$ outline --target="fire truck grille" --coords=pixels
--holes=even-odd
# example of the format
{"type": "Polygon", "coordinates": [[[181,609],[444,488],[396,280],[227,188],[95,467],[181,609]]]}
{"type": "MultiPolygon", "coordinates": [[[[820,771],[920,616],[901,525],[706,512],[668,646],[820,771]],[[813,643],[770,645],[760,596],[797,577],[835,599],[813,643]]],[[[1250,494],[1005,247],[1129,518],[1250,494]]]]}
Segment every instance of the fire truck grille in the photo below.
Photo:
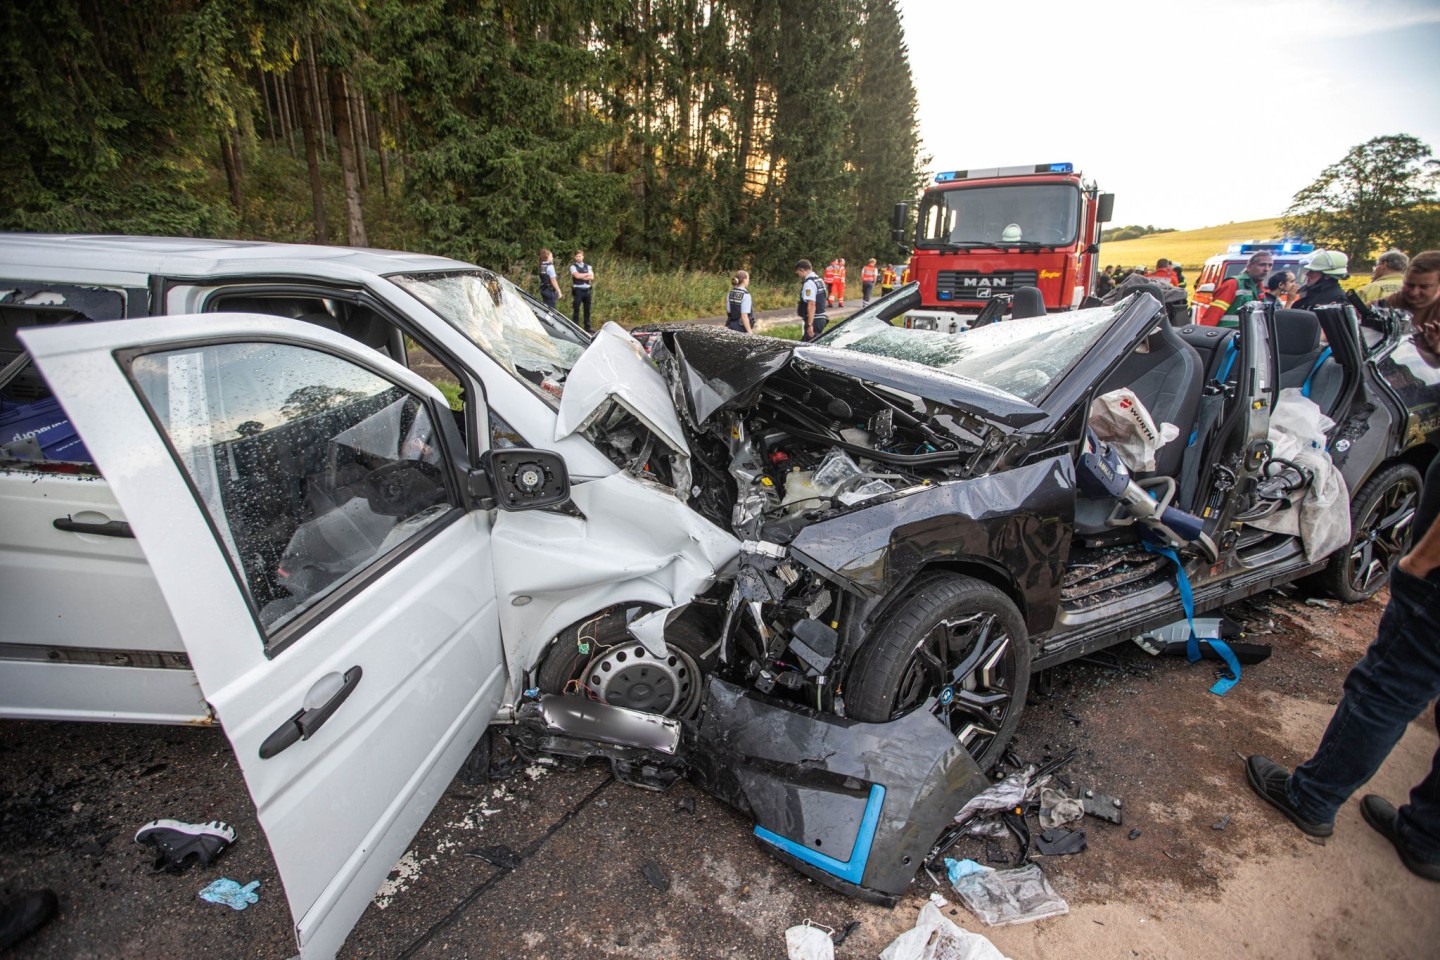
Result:
{"type": "Polygon", "coordinates": [[[989,299],[992,295],[1013,293],[1017,287],[1037,285],[1037,272],[1032,270],[984,272],[972,271],[938,271],[936,282],[936,296],[939,301],[973,301],[989,299]]]}

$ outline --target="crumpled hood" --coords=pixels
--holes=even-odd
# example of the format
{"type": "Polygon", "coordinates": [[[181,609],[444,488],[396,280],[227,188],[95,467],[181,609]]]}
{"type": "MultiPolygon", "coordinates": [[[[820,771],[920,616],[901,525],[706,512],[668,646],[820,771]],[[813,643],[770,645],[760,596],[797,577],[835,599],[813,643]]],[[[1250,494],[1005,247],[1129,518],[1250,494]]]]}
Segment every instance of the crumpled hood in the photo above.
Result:
{"type": "Polygon", "coordinates": [[[608,400],[613,400],[630,412],[681,456],[689,458],[689,447],[665,380],[650,362],[638,342],[618,324],[607,322],[569,373],[556,424],[555,441],[584,430],[603,411],[608,400]]]}
{"type": "Polygon", "coordinates": [[[719,409],[750,404],[764,381],[791,367],[802,375],[809,367],[931,400],[1011,430],[1044,418],[1042,410],[1008,393],[982,383],[902,359],[733,332],[724,328],[692,324],[665,328],[653,354],[670,377],[680,380],[689,417],[696,426],[704,423],[719,409]]]}

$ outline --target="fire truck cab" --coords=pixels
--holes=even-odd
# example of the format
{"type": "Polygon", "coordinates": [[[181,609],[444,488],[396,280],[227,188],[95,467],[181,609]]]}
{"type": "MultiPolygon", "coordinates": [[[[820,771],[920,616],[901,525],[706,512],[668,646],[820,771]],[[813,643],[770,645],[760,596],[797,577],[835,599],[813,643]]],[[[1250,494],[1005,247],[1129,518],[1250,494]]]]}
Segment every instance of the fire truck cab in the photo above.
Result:
{"type": "MultiPolygon", "coordinates": [[[[1093,289],[1101,223],[1110,221],[1114,194],[1101,194],[1094,182],[1086,183],[1070,162],[941,172],[919,202],[911,274],[920,283],[921,307],[908,315],[905,322],[910,327],[958,332],[993,298],[1024,286],[1038,287],[1048,311],[1075,309],[1093,289]]],[[[897,208],[897,223],[903,223],[904,204],[897,208]]]]}
{"type": "Polygon", "coordinates": [[[1207,259],[1197,281],[1191,307],[1192,320],[1197,321],[1213,299],[1214,292],[1221,283],[1242,273],[1250,257],[1257,252],[1270,251],[1275,261],[1273,270],[1289,270],[1299,276],[1301,268],[1308,262],[1314,249],[1312,244],[1281,240],[1247,241],[1230,244],[1226,252],[1207,259]]]}

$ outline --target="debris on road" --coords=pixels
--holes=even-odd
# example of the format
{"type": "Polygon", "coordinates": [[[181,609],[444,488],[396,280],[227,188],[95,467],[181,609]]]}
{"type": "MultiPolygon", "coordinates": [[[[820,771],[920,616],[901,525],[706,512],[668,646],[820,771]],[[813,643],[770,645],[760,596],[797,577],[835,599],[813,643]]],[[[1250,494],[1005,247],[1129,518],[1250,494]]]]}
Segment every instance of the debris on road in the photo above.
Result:
{"type": "Polygon", "coordinates": [[[1123,820],[1122,811],[1122,803],[1120,799],[1096,792],[1092,790],[1086,790],[1084,794],[1083,805],[1085,813],[1118,825],[1122,824],[1123,820]]]}
{"type": "Polygon", "coordinates": [[[256,891],[260,884],[259,880],[252,881],[243,887],[236,881],[226,878],[219,878],[198,892],[199,897],[209,902],[226,905],[237,911],[243,910],[249,905],[258,903],[259,896],[256,891]]]}
{"type": "Polygon", "coordinates": [[[481,860],[492,865],[505,870],[512,870],[518,867],[523,861],[523,857],[507,845],[500,844],[480,848],[466,852],[466,856],[481,860]]]}
{"type": "Polygon", "coordinates": [[[862,924],[862,920],[856,919],[848,922],[839,930],[832,934],[832,939],[837,947],[844,943],[848,937],[858,929],[862,924]]]}
{"type": "Polygon", "coordinates": [[[983,936],[961,928],[942,914],[934,899],[921,907],[914,927],[902,933],[880,953],[880,960],[1011,960],[983,936]]]}
{"type": "Polygon", "coordinates": [[[1305,598],[1305,604],[1311,606],[1329,610],[1335,609],[1338,605],[1336,601],[1320,598],[1305,598]]]}
{"type": "Polygon", "coordinates": [[[1053,890],[1040,867],[1033,863],[1006,870],[996,870],[971,860],[957,861],[946,858],[947,874],[954,890],[966,907],[987,925],[998,926],[1030,922],[1068,914],[1068,903],[1053,890]]]}
{"type": "Polygon", "coordinates": [[[669,876],[659,864],[654,861],[647,861],[641,866],[641,871],[646,881],[658,891],[663,893],[669,891],[671,884],[669,876]]]}
{"type": "Polygon", "coordinates": [[[135,834],[134,842],[153,847],[158,855],[155,862],[155,869],[180,874],[196,861],[207,867],[235,841],[235,830],[224,822],[191,823],[170,819],[157,819],[142,826],[135,834]]]}
{"type": "Polygon", "coordinates": [[[1224,831],[1231,821],[1232,817],[1230,814],[1225,814],[1222,818],[1212,825],[1212,830],[1219,831],[1224,831]]]}
{"type": "Polygon", "coordinates": [[[807,918],[802,924],[787,928],[785,935],[788,960],[833,960],[835,943],[833,938],[835,931],[831,928],[820,925],[807,918]]]}
{"type": "Polygon", "coordinates": [[[1058,790],[1047,788],[1040,791],[1039,819],[1042,827],[1048,830],[1080,821],[1085,814],[1085,808],[1080,800],[1070,797],[1058,790]]]}
{"type": "Polygon", "coordinates": [[[1048,856],[1059,856],[1076,854],[1084,851],[1087,847],[1084,830],[1071,831],[1058,828],[1044,830],[1034,842],[1038,853],[1048,856]]]}

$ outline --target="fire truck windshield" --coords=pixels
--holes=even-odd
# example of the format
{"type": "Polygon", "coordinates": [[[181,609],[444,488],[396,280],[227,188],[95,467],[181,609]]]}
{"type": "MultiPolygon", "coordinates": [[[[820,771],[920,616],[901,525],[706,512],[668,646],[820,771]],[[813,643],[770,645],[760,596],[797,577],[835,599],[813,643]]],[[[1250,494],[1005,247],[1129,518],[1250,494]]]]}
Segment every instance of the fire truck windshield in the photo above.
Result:
{"type": "Polygon", "coordinates": [[[920,211],[920,233],[917,246],[934,248],[959,247],[1069,246],[1075,242],[1079,223],[1080,205],[1079,190],[1070,183],[1035,183],[1000,186],[973,186],[931,191],[924,199],[920,211]]]}

